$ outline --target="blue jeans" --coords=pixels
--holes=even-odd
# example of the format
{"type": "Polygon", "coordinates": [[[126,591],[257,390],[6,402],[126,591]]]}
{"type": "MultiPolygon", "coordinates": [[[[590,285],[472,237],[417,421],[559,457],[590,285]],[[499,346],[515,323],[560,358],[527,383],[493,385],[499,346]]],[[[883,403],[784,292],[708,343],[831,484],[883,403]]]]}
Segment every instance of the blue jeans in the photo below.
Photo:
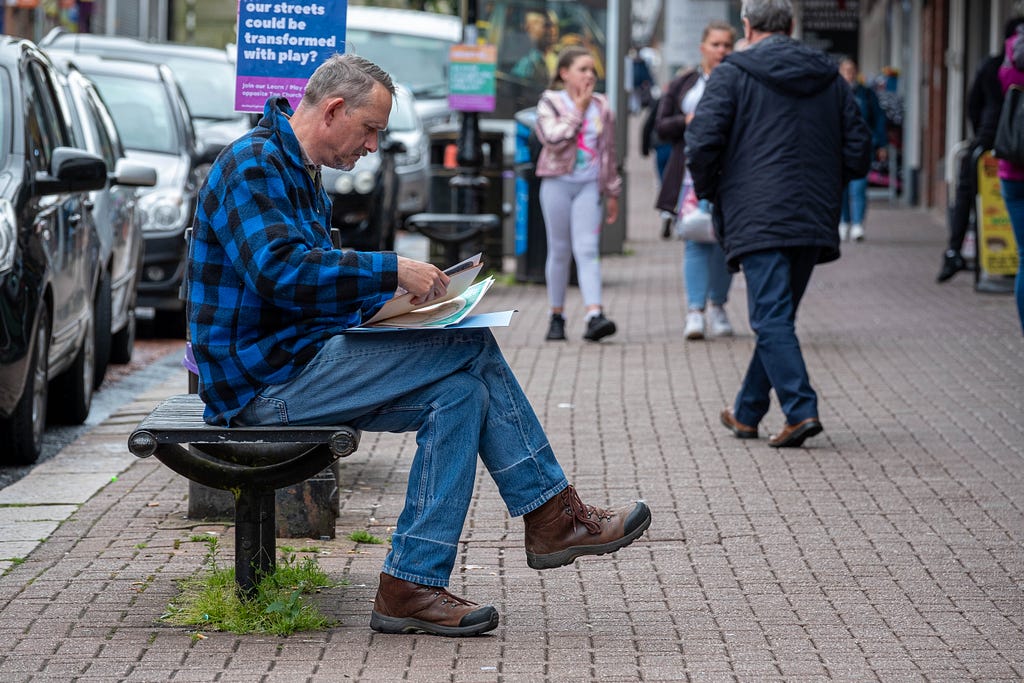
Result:
{"type": "Polygon", "coordinates": [[[1024,332],[1024,278],[1021,274],[1024,267],[1024,181],[1001,180],[1001,190],[1009,216],[1017,248],[1018,260],[1018,268],[1015,280],[1015,286],[1014,290],[1019,319],[1024,332]]]}
{"type": "Polygon", "coordinates": [[[447,586],[457,556],[458,544],[473,491],[478,453],[493,480],[511,516],[519,516],[537,508],[569,485],[533,410],[488,329],[345,333],[333,336],[298,376],[285,384],[266,386],[237,419],[243,425],[348,424],[369,432],[417,432],[417,448],[410,470],[404,508],[398,520],[383,572],[404,580],[432,586],[447,586]]]}
{"type": "Polygon", "coordinates": [[[843,193],[841,208],[841,221],[854,224],[863,224],[866,215],[867,205],[867,177],[853,180],[849,182],[843,193]]]}
{"type": "Polygon", "coordinates": [[[663,179],[664,173],[671,153],[672,145],[669,143],[663,143],[655,146],[655,165],[659,180],[659,182],[663,179]]]}
{"type": "Polygon", "coordinates": [[[683,262],[683,274],[688,310],[704,310],[708,299],[715,305],[725,305],[732,280],[732,275],[727,268],[724,252],[718,243],[706,243],[686,241],[683,262]]]}
{"type": "Polygon", "coordinates": [[[818,258],[818,247],[792,247],[755,252],[741,257],[741,266],[747,282],[749,322],[756,335],[755,349],[734,406],[734,414],[737,420],[745,425],[756,426],[768,411],[770,403],[770,390],[774,388],[788,423],[794,425],[808,418],[818,416],[817,395],[811,386],[795,329],[796,312],[818,258]]]}

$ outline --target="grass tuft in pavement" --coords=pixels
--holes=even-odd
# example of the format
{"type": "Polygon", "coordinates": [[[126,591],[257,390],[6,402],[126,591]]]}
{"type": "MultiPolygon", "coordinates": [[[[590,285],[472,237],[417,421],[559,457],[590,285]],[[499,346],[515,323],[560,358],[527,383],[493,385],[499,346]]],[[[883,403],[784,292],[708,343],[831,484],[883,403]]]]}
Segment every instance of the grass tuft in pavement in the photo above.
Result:
{"type": "Polygon", "coordinates": [[[321,630],[335,624],[304,597],[335,585],[318,565],[314,555],[297,560],[294,553],[283,555],[278,561],[274,572],[261,581],[253,598],[242,600],[237,594],[233,567],[218,567],[216,563],[217,540],[214,536],[197,539],[208,544],[209,548],[204,564],[207,569],[196,576],[180,581],[181,594],[170,603],[160,619],[166,623],[179,626],[195,626],[198,630],[225,631],[240,634],[261,633],[285,636],[301,631],[321,630]]]}

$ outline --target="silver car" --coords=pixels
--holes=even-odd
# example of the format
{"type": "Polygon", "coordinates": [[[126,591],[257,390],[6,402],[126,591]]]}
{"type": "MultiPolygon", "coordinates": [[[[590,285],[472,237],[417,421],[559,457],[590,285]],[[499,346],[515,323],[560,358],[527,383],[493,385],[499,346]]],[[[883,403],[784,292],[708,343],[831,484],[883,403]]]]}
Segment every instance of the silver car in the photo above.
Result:
{"type": "Polygon", "coordinates": [[[62,82],[71,104],[72,130],[76,145],[103,158],[108,167],[108,181],[105,188],[89,194],[100,243],[99,260],[101,271],[94,323],[95,343],[94,386],[98,388],[104,377],[108,362],[128,363],[132,356],[136,327],[135,311],[137,282],[141,276],[143,245],[142,212],[137,210],[138,188],[155,186],[157,177],[154,168],[128,160],[109,111],[93,84],[75,68],[65,65],[66,74],[62,82]]]}

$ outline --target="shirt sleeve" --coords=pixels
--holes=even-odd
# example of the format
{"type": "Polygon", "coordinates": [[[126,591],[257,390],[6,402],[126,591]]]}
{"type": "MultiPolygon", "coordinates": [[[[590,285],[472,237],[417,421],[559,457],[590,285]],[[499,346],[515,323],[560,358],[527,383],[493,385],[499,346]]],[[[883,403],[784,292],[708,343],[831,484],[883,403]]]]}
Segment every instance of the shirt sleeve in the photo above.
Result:
{"type": "Polygon", "coordinates": [[[735,101],[731,94],[731,80],[727,75],[733,66],[724,64],[717,67],[707,83],[692,120],[685,133],[687,166],[690,170],[697,196],[702,199],[715,200],[723,158],[730,136],[735,114],[735,101]]]}

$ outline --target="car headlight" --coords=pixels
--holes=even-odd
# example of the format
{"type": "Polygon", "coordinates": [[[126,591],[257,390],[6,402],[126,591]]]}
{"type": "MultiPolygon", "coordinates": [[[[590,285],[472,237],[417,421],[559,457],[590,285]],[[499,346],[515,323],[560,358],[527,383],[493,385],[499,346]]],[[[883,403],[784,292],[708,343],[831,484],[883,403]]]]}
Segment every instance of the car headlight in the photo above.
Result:
{"type": "Polygon", "coordinates": [[[343,173],[336,178],[334,190],[335,189],[336,194],[342,195],[349,194],[353,189],[354,181],[352,175],[349,173],[343,173]]]}
{"type": "Polygon", "coordinates": [[[182,230],[189,219],[188,213],[189,203],[181,191],[175,190],[160,190],[144,194],[138,199],[137,207],[143,214],[143,232],[169,232],[182,230]]]}
{"type": "Polygon", "coordinates": [[[369,194],[374,188],[376,183],[374,173],[367,171],[361,171],[354,174],[354,189],[361,194],[369,194]]]}
{"type": "Polygon", "coordinates": [[[13,268],[17,241],[17,230],[15,214],[12,203],[6,199],[0,199],[0,273],[5,273],[13,268]]]}

